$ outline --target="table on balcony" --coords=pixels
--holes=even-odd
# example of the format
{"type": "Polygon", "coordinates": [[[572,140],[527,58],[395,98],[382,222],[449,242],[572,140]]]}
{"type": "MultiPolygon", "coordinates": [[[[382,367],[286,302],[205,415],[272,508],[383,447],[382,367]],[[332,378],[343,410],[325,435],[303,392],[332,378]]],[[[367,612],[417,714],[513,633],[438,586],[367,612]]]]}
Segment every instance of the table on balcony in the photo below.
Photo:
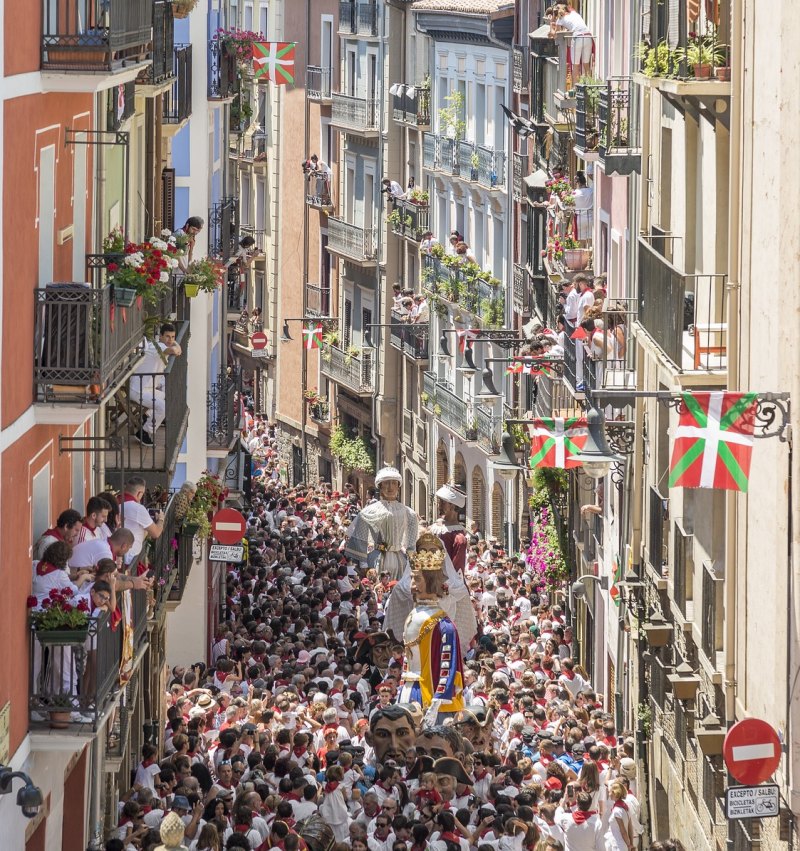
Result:
{"type": "Polygon", "coordinates": [[[374,391],[374,377],[373,362],[371,352],[362,349],[361,355],[352,354],[334,345],[324,347],[320,362],[320,370],[323,375],[359,395],[372,395],[374,391]]]}
{"type": "Polygon", "coordinates": [[[43,0],[42,29],[42,70],[48,71],[107,72],[119,71],[133,63],[145,61],[152,50],[153,38],[153,0],[43,0]]]}

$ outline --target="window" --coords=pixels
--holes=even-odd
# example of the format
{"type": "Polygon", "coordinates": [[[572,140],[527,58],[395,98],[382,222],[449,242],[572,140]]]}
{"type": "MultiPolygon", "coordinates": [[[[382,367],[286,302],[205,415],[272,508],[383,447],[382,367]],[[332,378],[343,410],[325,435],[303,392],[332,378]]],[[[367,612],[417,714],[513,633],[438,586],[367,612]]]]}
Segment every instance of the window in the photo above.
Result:
{"type": "Polygon", "coordinates": [[[244,24],[243,29],[247,31],[253,31],[253,8],[252,4],[247,4],[244,8],[244,24]]]}
{"type": "Polygon", "coordinates": [[[494,265],[493,272],[494,276],[501,280],[504,280],[504,258],[506,257],[505,242],[505,229],[503,220],[493,216],[493,261],[494,265]]]}
{"type": "Polygon", "coordinates": [[[269,36],[268,17],[269,12],[267,4],[262,4],[260,11],[260,24],[259,31],[266,39],[269,36]]]}
{"type": "Polygon", "coordinates": [[[50,467],[49,463],[34,475],[32,483],[32,544],[50,527],[51,510],[50,505],[50,467]]]}
{"type": "MultiPolygon", "coordinates": [[[[39,275],[39,286],[42,287],[52,282],[54,274],[53,269],[55,213],[55,149],[52,145],[42,149],[39,156],[38,217],[39,236],[38,245],[39,275]]],[[[83,272],[78,280],[82,280],[85,274],[83,272]]]]}
{"type": "Polygon", "coordinates": [[[240,211],[241,225],[248,226],[251,221],[250,215],[251,199],[251,179],[249,175],[243,173],[241,177],[240,211]]]}
{"type": "Polygon", "coordinates": [[[333,54],[333,21],[331,16],[326,15],[322,17],[321,24],[320,66],[324,69],[331,69],[333,64],[332,60],[333,54]]]}
{"type": "Polygon", "coordinates": [[[722,650],[722,623],[723,607],[722,603],[723,581],[717,574],[714,564],[710,562],[704,562],[703,567],[702,598],[702,650],[711,663],[715,665],[717,651],[722,650]]]}
{"type": "Polygon", "coordinates": [[[692,556],[693,538],[692,534],[687,534],[680,522],[676,521],[674,533],[673,572],[673,597],[683,615],[688,618],[686,609],[690,609],[693,596],[694,569],[692,556]]]}
{"type": "Polygon", "coordinates": [[[350,347],[352,331],[352,301],[345,297],[344,304],[342,329],[342,338],[341,343],[342,349],[346,351],[350,347]]]}

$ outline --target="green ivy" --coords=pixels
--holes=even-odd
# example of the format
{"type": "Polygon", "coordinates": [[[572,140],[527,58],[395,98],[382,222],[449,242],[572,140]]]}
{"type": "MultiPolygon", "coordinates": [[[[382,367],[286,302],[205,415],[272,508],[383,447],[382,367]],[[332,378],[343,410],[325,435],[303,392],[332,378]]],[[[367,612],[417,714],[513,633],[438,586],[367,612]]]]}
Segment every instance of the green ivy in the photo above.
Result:
{"type": "Polygon", "coordinates": [[[340,424],[335,427],[332,433],[329,445],[332,456],[338,460],[345,469],[370,475],[374,473],[375,463],[372,451],[362,436],[353,438],[345,427],[340,424]]]}

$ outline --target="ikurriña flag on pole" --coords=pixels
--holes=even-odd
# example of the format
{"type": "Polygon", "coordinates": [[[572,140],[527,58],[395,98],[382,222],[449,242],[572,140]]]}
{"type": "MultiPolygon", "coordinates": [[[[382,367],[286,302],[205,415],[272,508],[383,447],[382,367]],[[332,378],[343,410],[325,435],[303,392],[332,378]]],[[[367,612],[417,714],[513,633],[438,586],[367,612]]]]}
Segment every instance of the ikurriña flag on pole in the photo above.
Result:
{"type": "Polygon", "coordinates": [[[303,328],[304,346],[307,350],[321,349],[323,334],[323,328],[322,324],[309,324],[308,326],[303,328]]]}
{"type": "Polygon", "coordinates": [[[258,79],[264,77],[277,85],[281,85],[289,83],[294,84],[296,43],[274,42],[253,42],[253,65],[254,77],[258,79]]]}
{"type": "Polygon", "coordinates": [[[531,468],[543,467],[558,468],[570,468],[581,466],[581,462],[570,460],[568,456],[580,453],[585,445],[588,435],[587,419],[574,417],[572,418],[550,418],[534,419],[528,427],[531,443],[529,463],[531,468]]]}
{"type": "Polygon", "coordinates": [[[758,401],[757,394],[715,391],[683,394],[679,421],[673,444],[669,481],[669,487],[705,488],[747,491],[752,452],[754,427],[758,401]]]}

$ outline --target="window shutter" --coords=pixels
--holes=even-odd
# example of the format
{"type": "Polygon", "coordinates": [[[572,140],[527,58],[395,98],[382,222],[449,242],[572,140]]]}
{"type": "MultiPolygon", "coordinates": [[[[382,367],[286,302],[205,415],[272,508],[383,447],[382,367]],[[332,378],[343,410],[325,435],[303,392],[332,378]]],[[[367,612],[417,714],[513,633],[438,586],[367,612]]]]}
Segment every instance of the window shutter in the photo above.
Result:
{"type": "Polygon", "coordinates": [[[436,459],[436,476],[437,490],[448,482],[448,460],[447,455],[443,448],[439,447],[437,450],[436,459]]]}
{"type": "Polygon", "coordinates": [[[174,232],[175,228],[175,168],[164,168],[162,171],[162,227],[174,232]]]}
{"type": "Polygon", "coordinates": [[[491,520],[492,534],[499,540],[503,540],[504,499],[502,487],[499,483],[495,483],[492,494],[491,520]]]}
{"type": "Polygon", "coordinates": [[[485,482],[482,471],[477,466],[472,473],[472,518],[478,525],[479,530],[485,532],[486,528],[485,523],[486,519],[485,504],[485,482]]]}

